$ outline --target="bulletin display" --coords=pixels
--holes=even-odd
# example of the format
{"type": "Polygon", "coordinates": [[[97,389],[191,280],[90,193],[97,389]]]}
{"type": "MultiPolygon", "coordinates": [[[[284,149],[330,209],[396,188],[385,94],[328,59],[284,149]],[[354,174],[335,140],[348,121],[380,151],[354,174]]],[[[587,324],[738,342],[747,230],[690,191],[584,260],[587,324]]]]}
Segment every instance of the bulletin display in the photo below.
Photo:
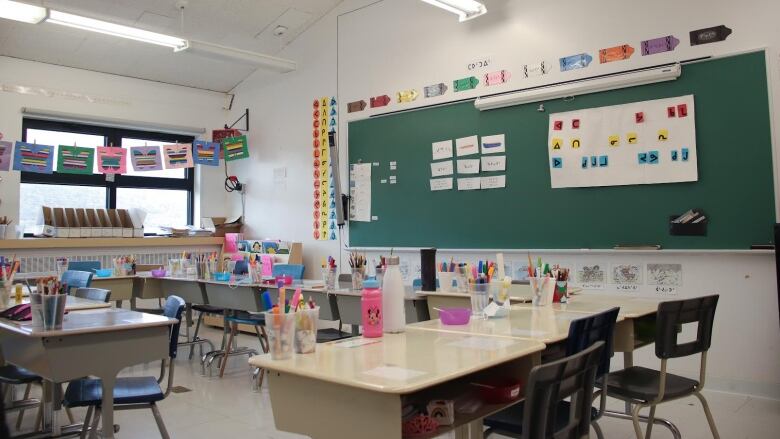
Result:
{"type": "Polygon", "coordinates": [[[659,245],[668,249],[748,249],[751,245],[770,242],[775,221],[770,120],[765,53],[763,51],[685,64],[678,80],[542,102],[516,106],[481,112],[469,101],[349,122],[349,163],[372,163],[370,222],[349,222],[350,246],[469,248],[611,248],[617,245],[659,245]],[[697,207],[707,213],[708,231],[705,236],[671,236],[669,218],[697,207]],[[500,146],[504,151],[489,151],[500,146]]]}

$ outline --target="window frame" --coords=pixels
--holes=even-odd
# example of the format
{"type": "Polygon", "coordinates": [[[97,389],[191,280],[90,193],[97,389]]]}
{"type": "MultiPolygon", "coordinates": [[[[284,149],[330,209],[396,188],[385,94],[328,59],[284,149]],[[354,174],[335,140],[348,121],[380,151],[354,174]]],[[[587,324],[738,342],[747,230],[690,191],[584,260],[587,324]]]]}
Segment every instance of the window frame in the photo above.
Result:
{"type": "MultiPolygon", "coordinates": [[[[106,191],[106,209],[116,209],[117,188],[163,189],[176,190],[183,190],[187,192],[187,224],[193,224],[194,208],[195,168],[185,168],[184,173],[184,178],[146,177],[115,174],[112,182],[103,174],[82,175],[76,174],[60,174],[55,171],[51,174],[45,174],[29,172],[21,172],[20,183],[104,187],[106,191]]],[[[68,122],[38,119],[24,117],[22,124],[22,141],[27,142],[27,129],[34,129],[104,136],[106,146],[112,145],[121,147],[123,138],[133,138],[172,143],[191,143],[196,139],[192,136],[160,132],[137,130],[115,127],[108,127],[68,122]]],[[[128,154],[128,167],[130,159],[128,154]]]]}

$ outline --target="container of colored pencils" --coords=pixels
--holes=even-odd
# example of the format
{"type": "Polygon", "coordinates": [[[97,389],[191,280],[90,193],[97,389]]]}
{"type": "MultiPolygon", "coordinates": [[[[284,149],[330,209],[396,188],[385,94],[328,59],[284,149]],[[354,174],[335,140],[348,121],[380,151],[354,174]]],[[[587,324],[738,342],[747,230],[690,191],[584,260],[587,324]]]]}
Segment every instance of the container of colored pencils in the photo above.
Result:
{"type": "Polygon", "coordinates": [[[30,294],[30,299],[32,315],[32,324],[33,328],[46,330],[61,329],[64,318],[65,308],[67,297],[66,291],[67,287],[59,283],[55,277],[39,279],[37,286],[37,292],[30,294]]]}

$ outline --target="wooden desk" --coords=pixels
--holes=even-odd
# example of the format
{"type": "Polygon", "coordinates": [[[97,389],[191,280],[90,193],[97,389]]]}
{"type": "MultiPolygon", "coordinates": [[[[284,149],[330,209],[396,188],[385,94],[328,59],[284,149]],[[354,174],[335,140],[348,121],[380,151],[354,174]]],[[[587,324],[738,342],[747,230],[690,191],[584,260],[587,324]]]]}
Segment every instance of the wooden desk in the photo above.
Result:
{"type": "MultiPolygon", "coordinates": [[[[177,320],[161,316],[116,309],[108,309],[67,314],[62,329],[46,331],[32,328],[31,322],[16,322],[0,319],[0,343],[6,361],[28,369],[44,378],[45,392],[48,396],[44,413],[51,413],[53,397],[59,384],[86,376],[95,376],[102,379],[103,402],[102,407],[102,438],[113,438],[113,390],[116,376],[123,368],[136,364],[167,358],[170,340],[169,329],[177,320]]],[[[55,419],[45,414],[45,426],[56,435],[60,433],[55,419]]]]}
{"type": "MultiPolygon", "coordinates": [[[[275,361],[268,355],[253,356],[249,364],[267,369],[270,395],[276,429],[326,439],[397,438],[402,438],[402,408],[409,403],[424,404],[433,399],[447,398],[454,399],[472,389],[469,383],[479,378],[502,376],[528,376],[531,368],[539,363],[544,344],[532,340],[471,336],[449,333],[409,329],[403,334],[387,334],[377,339],[352,338],[318,345],[315,354],[295,355],[289,360],[275,361]]],[[[482,432],[482,418],[512,404],[484,405],[471,415],[457,415],[455,426],[441,426],[435,435],[455,429],[460,434],[482,432]]]]}

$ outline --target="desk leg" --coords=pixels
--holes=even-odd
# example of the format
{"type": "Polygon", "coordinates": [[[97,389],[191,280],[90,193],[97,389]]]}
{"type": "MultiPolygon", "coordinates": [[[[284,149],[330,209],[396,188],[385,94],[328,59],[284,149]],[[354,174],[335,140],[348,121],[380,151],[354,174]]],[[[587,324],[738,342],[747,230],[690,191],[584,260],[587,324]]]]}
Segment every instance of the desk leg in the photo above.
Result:
{"type": "Polygon", "coordinates": [[[463,425],[454,429],[455,439],[482,439],[484,436],[483,421],[481,418],[471,422],[463,425]]]}
{"type": "Polygon", "coordinates": [[[52,436],[56,437],[61,434],[61,429],[58,420],[58,414],[55,410],[55,402],[58,397],[58,385],[47,380],[43,380],[43,402],[44,406],[43,413],[43,423],[44,431],[51,432],[52,436]]]}
{"type": "MultiPolygon", "coordinates": [[[[633,367],[634,363],[633,358],[633,351],[625,351],[623,354],[624,369],[625,368],[633,367]]],[[[625,413],[630,414],[632,410],[631,403],[629,402],[625,402],[625,413]]]]}
{"type": "Polygon", "coordinates": [[[102,387],[102,397],[101,412],[102,432],[101,436],[103,439],[114,438],[114,421],[113,417],[114,413],[113,406],[114,387],[116,379],[116,375],[101,377],[102,387]]]}

